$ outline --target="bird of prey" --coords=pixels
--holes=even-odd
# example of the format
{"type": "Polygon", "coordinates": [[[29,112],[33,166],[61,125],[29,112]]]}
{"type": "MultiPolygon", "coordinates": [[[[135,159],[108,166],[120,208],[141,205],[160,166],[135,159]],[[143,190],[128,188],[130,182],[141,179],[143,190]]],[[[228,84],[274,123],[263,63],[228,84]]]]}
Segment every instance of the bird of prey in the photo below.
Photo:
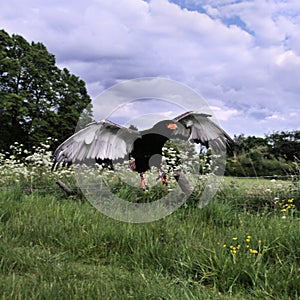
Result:
{"type": "MultiPolygon", "coordinates": [[[[117,124],[108,120],[104,120],[90,123],[83,129],[75,133],[61,144],[54,153],[54,161],[52,169],[56,169],[61,165],[69,165],[82,162],[86,160],[93,160],[97,162],[110,162],[127,158],[130,162],[130,168],[140,174],[142,189],[146,188],[145,172],[153,166],[157,167],[160,173],[164,173],[161,169],[162,148],[167,141],[173,138],[177,138],[195,143],[200,144],[208,148],[210,146],[216,151],[225,151],[232,144],[232,140],[228,134],[214,122],[210,119],[211,115],[193,112],[186,112],[171,120],[163,120],[155,124],[152,128],[140,131],[131,129],[117,124]]],[[[163,183],[166,183],[165,176],[161,176],[163,183]]],[[[178,182],[179,176],[174,175],[178,182]]],[[[184,190],[184,185],[180,187],[184,190]]]]}

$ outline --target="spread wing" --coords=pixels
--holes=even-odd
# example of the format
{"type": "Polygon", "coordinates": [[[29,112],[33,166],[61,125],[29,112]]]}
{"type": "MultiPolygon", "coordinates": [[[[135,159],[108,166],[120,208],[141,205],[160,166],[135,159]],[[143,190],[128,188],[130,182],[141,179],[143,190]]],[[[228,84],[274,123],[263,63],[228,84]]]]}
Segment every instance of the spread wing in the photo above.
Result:
{"type": "Polygon", "coordinates": [[[128,128],[120,126],[112,122],[105,120],[106,121],[92,122],[83,129],[75,133],[60,145],[54,152],[54,161],[52,170],[55,166],[56,170],[60,164],[64,165],[68,164],[69,165],[75,162],[81,162],[90,159],[107,159],[114,160],[119,158],[123,158],[132,151],[134,141],[141,136],[138,131],[128,129],[128,128]]]}
{"type": "Polygon", "coordinates": [[[183,125],[183,130],[179,133],[184,135],[192,142],[199,143],[207,147],[211,146],[214,150],[221,151],[225,151],[227,147],[231,147],[233,142],[230,136],[220,127],[210,119],[211,115],[200,113],[188,112],[179,116],[174,119],[175,120],[183,125]]]}

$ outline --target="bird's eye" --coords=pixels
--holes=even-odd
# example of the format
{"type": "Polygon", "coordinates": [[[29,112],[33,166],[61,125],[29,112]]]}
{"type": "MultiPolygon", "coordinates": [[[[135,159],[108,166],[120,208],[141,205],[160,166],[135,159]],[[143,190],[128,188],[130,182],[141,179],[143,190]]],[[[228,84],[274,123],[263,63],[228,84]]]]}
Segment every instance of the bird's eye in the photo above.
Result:
{"type": "Polygon", "coordinates": [[[176,130],[177,129],[177,125],[173,123],[169,123],[167,127],[168,128],[172,130],[176,130]]]}

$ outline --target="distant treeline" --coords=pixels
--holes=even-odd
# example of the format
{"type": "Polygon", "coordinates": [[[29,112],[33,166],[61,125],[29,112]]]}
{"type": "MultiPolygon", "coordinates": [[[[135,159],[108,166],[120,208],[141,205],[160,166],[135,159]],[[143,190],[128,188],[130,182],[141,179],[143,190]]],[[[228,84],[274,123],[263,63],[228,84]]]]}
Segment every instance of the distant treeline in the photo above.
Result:
{"type": "Polygon", "coordinates": [[[300,131],[283,131],[279,132],[275,132],[267,135],[263,138],[261,137],[249,136],[247,137],[242,134],[233,137],[235,142],[233,154],[227,159],[226,173],[227,175],[236,176],[268,176],[293,174],[299,171],[298,169],[300,156],[300,131]]]}

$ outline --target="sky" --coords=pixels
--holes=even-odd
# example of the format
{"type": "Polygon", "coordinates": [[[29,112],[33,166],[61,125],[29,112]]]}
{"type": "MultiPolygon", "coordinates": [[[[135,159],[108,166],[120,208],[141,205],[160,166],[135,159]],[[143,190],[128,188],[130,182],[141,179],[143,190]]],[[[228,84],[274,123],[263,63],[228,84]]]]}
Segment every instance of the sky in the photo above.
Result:
{"type": "MultiPolygon", "coordinates": [[[[20,34],[29,41],[42,42],[56,58],[57,65],[61,68],[65,67],[85,81],[94,105],[95,115],[105,105],[97,100],[99,94],[119,83],[143,77],[165,78],[187,86],[203,98],[223,128],[231,135],[240,134],[262,136],[276,131],[289,130],[299,130],[300,104],[300,1],[296,0],[214,0],[84,0],[46,1],[38,0],[0,1],[0,27],[10,34],[20,34]]],[[[160,107],[156,100],[148,108],[141,104],[134,106],[134,101],[117,112],[124,117],[137,118],[146,111],[160,107]]],[[[160,105],[165,109],[164,114],[174,118],[178,110],[174,106],[160,105]]],[[[153,95],[141,92],[141,98],[153,95]]]]}

